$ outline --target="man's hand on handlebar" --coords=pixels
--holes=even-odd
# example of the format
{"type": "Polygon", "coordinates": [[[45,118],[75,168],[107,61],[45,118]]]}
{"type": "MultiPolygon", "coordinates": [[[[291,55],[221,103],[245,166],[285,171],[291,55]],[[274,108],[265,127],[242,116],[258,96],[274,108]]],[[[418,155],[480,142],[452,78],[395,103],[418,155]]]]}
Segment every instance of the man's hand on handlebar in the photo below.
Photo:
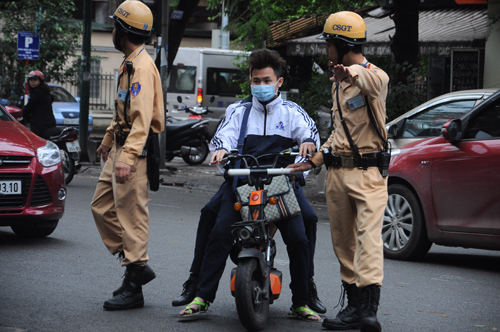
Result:
{"type": "Polygon", "coordinates": [[[286,168],[292,168],[292,173],[299,172],[304,172],[308,171],[312,169],[312,166],[307,162],[303,162],[299,163],[296,163],[288,165],[286,168]]]}
{"type": "Polygon", "coordinates": [[[224,157],[228,152],[228,151],[224,149],[222,149],[215,151],[212,155],[210,164],[220,164],[220,163],[224,157]]]}
{"type": "Polygon", "coordinates": [[[314,143],[310,142],[305,142],[300,145],[299,155],[303,157],[307,157],[312,158],[316,150],[316,146],[314,143]]]}

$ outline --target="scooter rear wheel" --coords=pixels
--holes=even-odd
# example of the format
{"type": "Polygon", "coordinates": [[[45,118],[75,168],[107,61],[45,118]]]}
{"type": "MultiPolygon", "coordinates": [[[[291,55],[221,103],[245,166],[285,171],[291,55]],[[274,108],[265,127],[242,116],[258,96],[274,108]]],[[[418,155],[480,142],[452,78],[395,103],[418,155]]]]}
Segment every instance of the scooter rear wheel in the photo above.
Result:
{"type": "Polygon", "coordinates": [[[245,328],[250,331],[260,331],[264,329],[268,319],[269,311],[269,291],[264,289],[264,278],[260,270],[256,259],[249,259],[238,262],[238,265],[235,278],[235,300],[238,314],[240,321],[245,328]]]}
{"type": "Polygon", "coordinates": [[[199,154],[193,155],[188,155],[182,156],[183,159],[187,164],[192,165],[198,165],[204,162],[207,157],[209,153],[209,149],[208,144],[206,140],[202,139],[201,142],[200,146],[197,147],[198,151],[199,149],[199,154]]]}
{"type": "Polygon", "coordinates": [[[61,149],[60,151],[61,155],[63,170],[65,178],[65,185],[69,184],[72,180],[74,176],[75,172],[75,165],[74,161],[66,151],[61,149]]]}

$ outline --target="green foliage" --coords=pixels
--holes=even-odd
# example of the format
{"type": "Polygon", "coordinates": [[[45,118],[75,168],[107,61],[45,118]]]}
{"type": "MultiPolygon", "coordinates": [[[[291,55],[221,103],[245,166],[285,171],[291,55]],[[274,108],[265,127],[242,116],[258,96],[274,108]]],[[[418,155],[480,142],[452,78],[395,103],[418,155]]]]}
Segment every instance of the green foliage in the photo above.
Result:
{"type": "MultiPolygon", "coordinates": [[[[252,50],[265,47],[265,43],[269,35],[269,25],[274,21],[324,13],[333,13],[342,10],[350,10],[374,3],[376,1],[358,0],[335,0],[331,1],[313,0],[297,0],[293,1],[277,0],[224,0],[225,10],[229,17],[229,23],[227,29],[238,36],[236,42],[241,44],[245,50],[252,50]]],[[[207,0],[210,11],[219,8],[223,0],[207,0]]]]}
{"type": "Polygon", "coordinates": [[[405,78],[396,83],[389,83],[390,87],[386,102],[386,111],[389,122],[425,101],[426,94],[426,90],[424,78],[426,74],[426,70],[427,66],[425,60],[420,61],[417,66],[413,66],[407,62],[401,64],[395,63],[394,57],[388,58],[387,65],[383,67],[381,66],[388,74],[391,79],[399,75],[405,78]]]}
{"type": "Polygon", "coordinates": [[[316,122],[319,132],[328,129],[321,126],[319,113],[322,112],[329,113],[331,118],[332,97],[331,96],[332,82],[328,79],[332,76],[328,71],[322,72],[313,69],[311,78],[300,88],[298,96],[291,94],[289,99],[295,102],[303,108],[316,122]]]}
{"type": "Polygon", "coordinates": [[[75,61],[72,65],[68,65],[68,60],[75,56],[75,48],[81,41],[82,25],[68,23],[68,19],[72,18],[72,13],[76,8],[73,0],[26,0],[22,1],[10,1],[1,5],[0,10],[0,16],[2,20],[0,42],[0,59],[3,69],[0,78],[0,97],[17,102],[24,93],[22,83],[26,81],[26,75],[32,70],[42,70],[47,80],[63,82],[73,79],[79,70],[75,61]],[[26,61],[17,59],[17,35],[18,31],[36,32],[40,34],[40,60],[30,60],[27,68],[26,61]]]}
{"type": "MultiPolygon", "coordinates": [[[[238,37],[234,43],[239,43],[244,50],[249,51],[265,47],[270,35],[269,25],[275,21],[325,13],[332,13],[343,10],[351,10],[376,3],[376,1],[358,0],[334,0],[330,1],[314,0],[297,0],[293,1],[277,0],[224,0],[224,7],[229,19],[227,30],[238,37]]],[[[328,80],[331,75],[327,70],[327,56],[314,58],[309,57],[305,58],[284,58],[287,62],[287,67],[283,75],[285,79],[281,91],[288,91],[292,89],[299,89],[299,95],[289,95],[289,99],[296,102],[305,109],[312,118],[318,122],[320,110],[330,111],[332,105],[331,94],[332,83],[328,80]],[[322,74],[313,66],[315,63],[325,70],[322,74]]],[[[221,0],[207,0],[210,10],[220,10],[221,0]]],[[[247,74],[248,70],[246,64],[246,57],[242,57],[236,64],[247,74]]],[[[247,82],[241,85],[244,96],[248,96],[250,92],[250,84],[247,82]]],[[[220,17],[219,13],[214,19],[220,17]]]]}

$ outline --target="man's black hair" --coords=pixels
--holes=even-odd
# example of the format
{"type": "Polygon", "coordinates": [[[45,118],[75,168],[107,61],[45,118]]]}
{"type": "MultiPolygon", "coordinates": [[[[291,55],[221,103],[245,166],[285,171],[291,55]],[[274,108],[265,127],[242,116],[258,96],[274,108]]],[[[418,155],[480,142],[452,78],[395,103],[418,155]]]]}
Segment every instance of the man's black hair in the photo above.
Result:
{"type": "Polygon", "coordinates": [[[268,67],[272,68],[277,78],[281,78],[282,68],[286,66],[286,61],[281,57],[279,53],[273,50],[265,49],[259,49],[251,53],[249,57],[248,63],[251,75],[254,69],[263,69],[268,67]]]}

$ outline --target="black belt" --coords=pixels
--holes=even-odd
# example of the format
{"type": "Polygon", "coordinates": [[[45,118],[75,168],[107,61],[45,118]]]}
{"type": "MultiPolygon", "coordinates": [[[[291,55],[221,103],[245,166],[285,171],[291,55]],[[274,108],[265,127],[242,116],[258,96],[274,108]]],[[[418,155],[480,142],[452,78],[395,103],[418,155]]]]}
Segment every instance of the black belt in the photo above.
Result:
{"type": "Polygon", "coordinates": [[[352,156],[343,156],[333,155],[331,160],[332,160],[331,164],[325,167],[346,168],[359,168],[366,169],[369,167],[378,167],[377,161],[377,157],[378,153],[369,153],[367,154],[363,154],[361,158],[356,158],[352,156]]]}

